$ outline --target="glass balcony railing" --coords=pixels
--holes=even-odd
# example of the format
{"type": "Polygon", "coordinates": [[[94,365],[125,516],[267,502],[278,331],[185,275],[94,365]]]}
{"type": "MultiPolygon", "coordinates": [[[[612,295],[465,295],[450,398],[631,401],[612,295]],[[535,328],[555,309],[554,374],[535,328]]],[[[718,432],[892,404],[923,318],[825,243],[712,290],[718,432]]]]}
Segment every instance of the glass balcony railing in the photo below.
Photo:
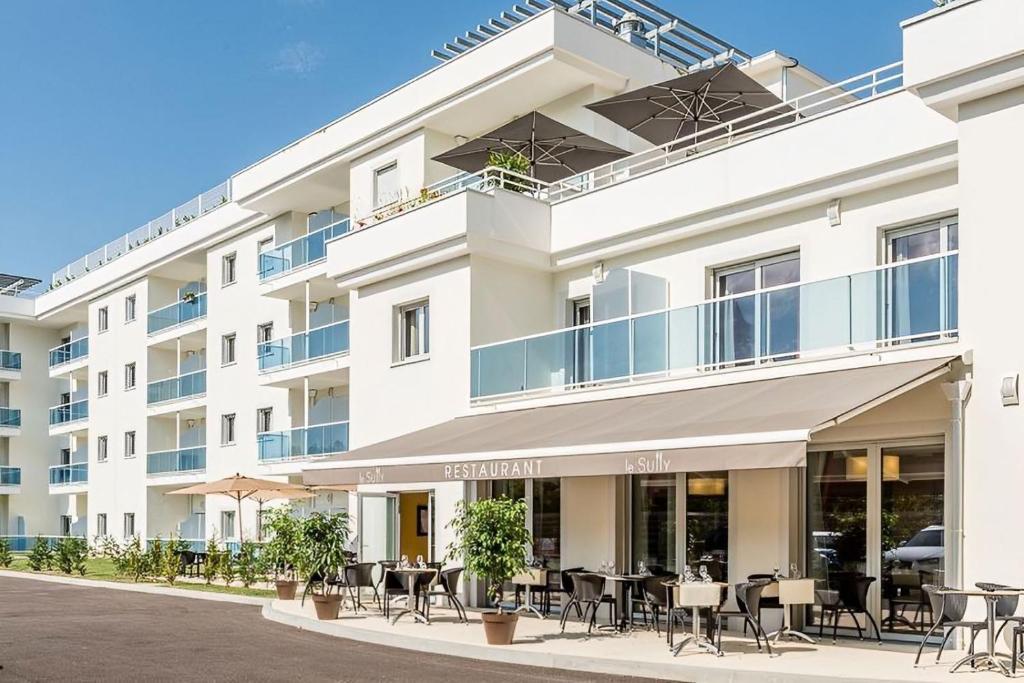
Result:
{"type": "Polygon", "coordinates": [[[147,457],[147,475],[204,471],[206,467],[206,446],[196,447],[149,453],[147,457]]]}
{"type": "Polygon", "coordinates": [[[54,426],[74,422],[88,418],[88,401],[84,399],[75,402],[58,405],[49,409],[49,425],[54,426]]]}
{"type": "Polygon", "coordinates": [[[198,396],[206,393],[206,369],[150,383],[147,387],[147,403],[152,404],[198,396]]]}
{"type": "Polygon", "coordinates": [[[348,451],[348,437],[349,425],[348,421],[302,427],[286,431],[261,433],[257,435],[258,457],[261,463],[294,460],[315,457],[348,451]]]}
{"type": "Polygon", "coordinates": [[[21,486],[21,467],[4,466],[0,466],[0,486],[21,486]]]}
{"type": "Polygon", "coordinates": [[[957,252],[951,252],[826,280],[779,287],[712,300],[691,306],[636,315],[473,348],[471,352],[471,397],[494,397],[664,376],[825,355],[850,353],[957,337],[957,252]]]}
{"type": "Polygon", "coordinates": [[[16,428],[21,427],[21,410],[7,407],[0,407],[0,427],[12,427],[16,428]]]}
{"type": "Polygon", "coordinates": [[[49,351],[49,367],[53,368],[88,356],[89,350],[89,341],[88,337],[83,337],[54,348],[49,351]]]}
{"type": "Polygon", "coordinates": [[[258,344],[257,351],[258,366],[261,372],[282,368],[308,361],[348,352],[349,348],[349,321],[345,320],[280,339],[258,344]]]}
{"type": "Polygon", "coordinates": [[[88,479],[88,463],[73,463],[75,464],[58,465],[49,467],[49,483],[51,486],[87,483],[88,479]]]}
{"type": "Polygon", "coordinates": [[[207,313],[207,297],[205,292],[148,313],[147,320],[147,333],[152,335],[175,326],[206,317],[207,313]]]}
{"type": "Polygon", "coordinates": [[[268,280],[306,265],[326,259],[326,242],[349,232],[351,223],[348,217],[259,254],[258,268],[261,281],[268,280]]]}
{"type": "Polygon", "coordinates": [[[0,350],[0,369],[5,370],[19,371],[22,367],[22,362],[21,353],[5,350],[0,350]]]}

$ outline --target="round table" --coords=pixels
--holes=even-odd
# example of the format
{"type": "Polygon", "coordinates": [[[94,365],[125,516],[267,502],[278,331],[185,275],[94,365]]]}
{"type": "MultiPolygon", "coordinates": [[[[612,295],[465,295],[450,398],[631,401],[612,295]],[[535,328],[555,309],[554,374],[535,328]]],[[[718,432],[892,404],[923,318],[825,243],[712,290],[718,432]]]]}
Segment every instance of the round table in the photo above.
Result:
{"type": "Polygon", "coordinates": [[[416,596],[416,586],[425,574],[435,578],[438,573],[436,569],[413,568],[389,568],[385,571],[396,574],[408,589],[407,607],[390,619],[393,626],[402,616],[411,615],[415,620],[430,625],[430,620],[418,607],[416,596]]]}
{"type": "Polygon", "coordinates": [[[979,589],[955,590],[936,590],[937,595],[961,595],[969,597],[982,597],[986,602],[986,651],[966,655],[951,666],[950,673],[954,672],[964,665],[970,663],[974,668],[983,669],[994,669],[1008,677],[1012,674],[1004,660],[1012,661],[1012,657],[1008,654],[996,652],[995,647],[996,623],[996,604],[1000,598],[1024,595],[1024,589],[1011,588],[986,591],[979,589]]]}

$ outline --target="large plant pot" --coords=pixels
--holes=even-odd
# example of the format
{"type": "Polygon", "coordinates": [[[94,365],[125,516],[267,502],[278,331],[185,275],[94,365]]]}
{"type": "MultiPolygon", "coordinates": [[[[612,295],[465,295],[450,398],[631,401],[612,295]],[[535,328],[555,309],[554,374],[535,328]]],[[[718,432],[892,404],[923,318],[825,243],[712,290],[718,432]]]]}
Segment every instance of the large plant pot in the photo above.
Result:
{"type": "Polygon", "coordinates": [[[515,629],[519,615],[508,613],[486,612],[481,614],[481,618],[483,623],[487,643],[493,645],[509,645],[513,643],[515,629]]]}
{"type": "Polygon", "coordinates": [[[294,581],[279,580],[275,583],[278,600],[294,600],[296,594],[298,582],[294,581]]]}
{"type": "Polygon", "coordinates": [[[312,598],[318,620],[333,620],[338,619],[340,610],[341,600],[341,596],[337,595],[321,596],[323,595],[313,595],[312,598]]]}

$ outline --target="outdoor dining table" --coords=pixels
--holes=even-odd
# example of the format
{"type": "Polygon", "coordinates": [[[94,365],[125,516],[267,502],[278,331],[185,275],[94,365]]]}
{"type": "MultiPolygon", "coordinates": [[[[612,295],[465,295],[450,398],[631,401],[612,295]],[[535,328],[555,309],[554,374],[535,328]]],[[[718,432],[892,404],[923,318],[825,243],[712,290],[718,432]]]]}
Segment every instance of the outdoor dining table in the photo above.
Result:
{"type": "Polygon", "coordinates": [[[528,612],[532,612],[541,619],[547,618],[542,612],[535,607],[532,601],[532,589],[537,586],[546,586],[548,579],[548,570],[543,568],[529,568],[521,573],[513,577],[511,581],[512,585],[521,585],[525,587],[526,593],[525,604],[516,609],[514,613],[528,612]]]}
{"type": "Polygon", "coordinates": [[[632,596],[634,588],[641,581],[651,576],[644,574],[599,574],[615,585],[615,605],[618,618],[613,626],[616,631],[631,631],[633,626],[632,605],[632,596]]]}
{"type": "Polygon", "coordinates": [[[384,571],[394,573],[404,583],[408,590],[407,606],[390,619],[393,626],[403,616],[410,614],[415,620],[430,625],[430,619],[418,607],[416,596],[416,587],[423,575],[437,576],[439,570],[414,567],[407,568],[388,568],[384,571]]]}
{"type": "Polygon", "coordinates": [[[809,643],[815,642],[812,638],[792,627],[792,606],[812,604],[815,602],[815,578],[791,578],[779,577],[762,592],[762,597],[771,596],[774,591],[770,590],[777,587],[777,593],[780,604],[783,608],[783,624],[780,629],[768,634],[767,638],[773,638],[773,643],[784,637],[795,639],[801,639],[809,643]]]}
{"type": "Polygon", "coordinates": [[[1011,673],[1003,659],[1012,661],[1011,655],[995,651],[996,629],[996,605],[1000,598],[1024,595],[1024,589],[1018,588],[1006,588],[993,590],[971,589],[962,590],[956,589],[940,589],[935,592],[939,595],[961,595],[969,597],[982,597],[986,602],[986,651],[966,655],[950,667],[950,672],[956,672],[959,668],[968,663],[977,669],[996,669],[1005,676],[1010,677],[1011,673]]]}
{"type": "Polygon", "coordinates": [[[685,635],[679,643],[673,643],[672,620],[670,615],[669,625],[670,650],[675,657],[692,640],[698,649],[717,656],[723,656],[722,652],[709,637],[701,633],[700,614],[701,609],[715,610],[721,602],[723,589],[727,589],[727,584],[716,582],[676,582],[670,585],[674,595],[673,603],[680,608],[692,608],[692,632],[685,635]]]}

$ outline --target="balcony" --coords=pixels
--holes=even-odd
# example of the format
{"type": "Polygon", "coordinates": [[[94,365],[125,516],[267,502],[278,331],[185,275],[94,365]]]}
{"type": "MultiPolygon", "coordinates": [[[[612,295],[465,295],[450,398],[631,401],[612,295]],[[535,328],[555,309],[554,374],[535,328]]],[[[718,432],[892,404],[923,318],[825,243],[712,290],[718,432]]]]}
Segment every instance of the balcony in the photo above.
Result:
{"type": "Polygon", "coordinates": [[[20,429],[21,425],[21,410],[7,407],[0,407],[0,428],[20,429]]]}
{"type": "Polygon", "coordinates": [[[88,482],[88,463],[74,463],[72,464],[58,465],[49,467],[49,483],[51,487],[58,486],[71,486],[80,484],[84,484],[88,482]]]}
{"type": "Polygon", "coordinates": [[[89,414],[88,405],[88,400],[81,400],[52,407],[49,410],[49,426],[55,427],[73,423],[87,419],[89,414]]]}
{"type": "Polygon", "coordinates": [[[345,320],[276,340],[259,344],[257,348],[257,355],[259,371],[264,373],[349,352],[349,321],[345,320]]]}
{"type": "Polygon", "coordinates": [[[149,383],[147,387],[147,404],[151,405],[205,395],[206,391],[206,369],[149,383]]]}
{"type": "Polygon", "coordinates": [[[348,450],[348,437],[349,425],[348,421],[339,422],[296,428],[288,431],[266,432],[257,435],[258,458],[260,463],[267,464],[271,463],[301,460],[345,452],[348,450]]]}
{"type": "Polygon", "coordinates": [[[711,372],[732,368],[853,354],[952,340],[957,337],[957,252],[951,252],[821,281],[782,286],[706,301],[697,305],[634,315],[473,348],[471,352],[471,398],[476,399],[510,397],[711,372]]]}
{"type": "Polygon", "coordinates": [[[258,267],[260,280],[264,282],[303,267],[326,259],[326,242],[348,232],[352,226],[348,217],[303,236],[285,243],[259,255],[258,267]]]}
{"type": "Polygon", "coordinates": [[[49,352],[49,369],[53,369],[67,365],[79,360],[83,360],[87,358],[89,353],[89,340],[87,336],[53,348],[49,352]]]}
{"type": "Polygon", "coordinates": [[[16,493],[20,492],[21,482],[21,467],[0,466],[0,494],[16,493]]]}
{"type": "Polygon", "coordinates": [[[148,453],[147,458],[147,475],[164,475],[201,472],[205,471],[206,465],[206,446],[195,447],[148,453]]]}
{"type": "Polygon", "coordinates": [[[19,372],[22,368],[22,362],[21,353],[5,350],[0,350],[0,370],[19,372]]]}
{"type": "Polygon", "coordinates": [[[149,312],[147,318],[147,331],[150,336],[195,320],[205,318],[207,314],[207,296],[205,292],[153,311],[149,312]]]}

